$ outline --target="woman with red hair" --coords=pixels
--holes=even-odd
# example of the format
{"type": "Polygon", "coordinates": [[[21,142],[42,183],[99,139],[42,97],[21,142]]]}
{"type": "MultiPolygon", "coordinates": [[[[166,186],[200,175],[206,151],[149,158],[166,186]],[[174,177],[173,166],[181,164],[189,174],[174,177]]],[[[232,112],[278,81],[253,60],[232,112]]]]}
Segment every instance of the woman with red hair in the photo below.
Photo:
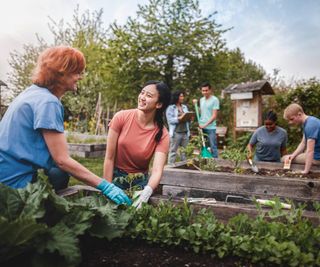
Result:
{"type": "Polygon", "coordinates": [[[131,204],[131,200],[121,189],[94,174],[69,156],[66,139],[64,133],[63,118],[64,110],[60,100],[67,91],[75,92],[77,88],[77,83],[82,77],[85,66],[85,59],[82,53],[75,48],[64,46],[57,46],[45,50],[39,57],[32,80],[33,84],[25,90],[11,103],[0,124],[0,182],[14,188],[22,188],[37,179],[37,170],[42,168],[48,176],[50,182],[56,191],[67,187],[70,174],[81,181],[97,188],[105,195],[118,204],[131,204]]]}

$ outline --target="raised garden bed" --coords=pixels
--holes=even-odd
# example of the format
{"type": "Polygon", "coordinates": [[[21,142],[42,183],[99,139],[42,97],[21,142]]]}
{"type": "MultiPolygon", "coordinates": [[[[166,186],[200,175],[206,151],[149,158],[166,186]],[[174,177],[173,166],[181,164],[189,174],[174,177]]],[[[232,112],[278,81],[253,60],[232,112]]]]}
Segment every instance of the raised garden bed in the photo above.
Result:
{"type": "Polygon", "coordinates": [[[228,214],[231,209],[231,214],[243,212],[250,214],[249,210],[254,198],[269,199],[276,197],[280,198],[282,201],[291,200],[296,203],[303,203],[307,205],[307,209],[312,210],[314,201],[320,201],[320,170],[314,167],[309,175],[303,175],[298,171],[303,169],[303,165],[292,164],[291,171],[283,170],[281,163],[258,163],[259,173],[253,173],[246,162],[242,162],[239,166],[236,174],[233,167],[234,163],[230,161],[219,159],[217,162],[216,170],[212,172],[199,170],[197,166],[184,162],[178,163],[174,166],[166,167],[161,181],[162,191],[162,195],[181,198],[186,197],[199,197],[214,198],[225,206],[215,210],[223,216],[224,213],[228,214]],[[245,206],[236,208],[229,203],[240,203],[245,206]]]}
{"type": "Polygon", "coordinates": [[[68,142],[68,147],[70,155],[75,156],[87,158],[98,157],[104,157],[106,149],[106,137],[104,136],[99,135],[95,135],[76,133],[66,133],[67,138],[68,142]]]}
{"type": "Polygon", "coordinates": [[[0,205],[3,209],[1,224],[0,261],[2,266],[49,266],[53,262],[58,266],[275,266],[320,266],[318,226],[314,226],[300,216],[302,209],[285,212],[273,209],[268,212],[267,217],[259,217],[252,219],[245,215],[238,215],[224,225],[207,209],[201,209],[201,205],[190,206],[183,200],[174,200],[164,203],[158,203],[164,200],[163,196],[157,200],[155,195],[150,202],[156,206],[145,205],[140,209],[118,207],[111,203],[104,197],[94,193],[95,189],[85,186],[73,186],[59,193],[67,198],[58,198],[46,183],[41,180],[19,191],[1,186],[0,205]]]}

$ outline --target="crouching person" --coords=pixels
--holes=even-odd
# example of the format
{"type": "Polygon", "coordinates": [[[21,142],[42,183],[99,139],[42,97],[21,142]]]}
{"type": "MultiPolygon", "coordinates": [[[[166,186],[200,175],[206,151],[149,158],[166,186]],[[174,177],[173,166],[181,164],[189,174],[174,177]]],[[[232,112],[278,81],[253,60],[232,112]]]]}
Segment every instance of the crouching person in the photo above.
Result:
{"type": "Polygon", "coordinates": [[[125,190],[131,185],[119,177],[126,177],[130,174],[142,173],[144,174],[142,178],[134,181],[132,184],[141,187],[142,191],[137,201],[133,204],[139,208],[143,202],[147,202],[152,194],[154,189],[159,185],[161,179],[169,148],[169,135],[167,130],[164,126],[163,116],[166,109],[170,102],[170,91],[167,85],[162,82],[156,81],[149,81],[143,87],[138,97],[138,105],[136,109],[125,110],[117,112],[110,123],[107,140],[107,148],[104,165],[104,178],[125,190]],[[153,162],[151,176],[148,176],[148,168],[153,157],[153,162]]]}
{"type": "Polygon", "coordinates": [[[9,107],[0,123],[0,182],[13,188],[24,188],[29,183],[37,180],[37,170],[42,168],[56,191],[67,187],[70,174],[82,182],[101,190],[103,194],[118,204],[131,204],[131,199],[119,188],[94,174],[69,156],[66,139],[64,134],[63,117],[64,111],[60,98],[68,91],[75,92],[77,88],[77,83],[82,77],[85,66],[85,59],[82,53],[77,49],[65,46],[58,46],[46,49],[39,57],[32,80],[33,84],[16,97],[9,107]]]}
{"type": "Polygon", "coordinates": [[[284,111],[284,117],[288,122],[290,124],[303,126],[303,136],[301,142],[293,153],[284,157],[283,160],[286,161],[290,160],[293,162],[303,164],[305,165],[302,173],[305,174],[309,173],[310,169],[313,164],[320,165],[320,120],[313,116],[309,116],[305,114],[301,106],[297,104],[290,104],[284,111]]]}

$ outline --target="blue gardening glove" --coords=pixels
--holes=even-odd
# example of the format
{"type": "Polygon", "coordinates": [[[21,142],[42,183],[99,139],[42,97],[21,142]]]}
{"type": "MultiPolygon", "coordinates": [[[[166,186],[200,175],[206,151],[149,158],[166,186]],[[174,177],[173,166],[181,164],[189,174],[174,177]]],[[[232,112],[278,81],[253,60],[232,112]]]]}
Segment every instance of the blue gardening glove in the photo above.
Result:
{"type": "Polygon", "coordinates": [[[96,188],[100,190],[101,190],[102,193],[113,201],[117,204],[124,204],[131,205],[132,203],[132,202],[128,196],[118,187],[111,183],[105,180],[103,180],[96,188]]]}
{"type": "Polygon", "coordinates": [[[153,192],[153,189],[148,185],[146,186],[145,186],[143,190],[138,193],[139,196],[137,200],[135,200],[133,206],[137,208],[137,209],[141,208],[142,204],[148,202],[149,199],[153,192]]]}

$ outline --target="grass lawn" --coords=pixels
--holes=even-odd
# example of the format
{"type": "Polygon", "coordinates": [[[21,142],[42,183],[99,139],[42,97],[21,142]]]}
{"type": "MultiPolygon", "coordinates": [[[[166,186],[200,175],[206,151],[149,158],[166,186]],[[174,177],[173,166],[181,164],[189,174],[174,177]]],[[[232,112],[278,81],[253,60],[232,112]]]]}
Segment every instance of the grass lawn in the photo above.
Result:
{"type": "MultiPolygon", "coordinates": [[[[104,157],[94,158],[89,158],[71,157],[83,165],[87,168],[92,172],[97,175],[97,176],[102,177],[103,171],[103,167],[104,157]]],[[[69,186],[71,186],[77,184],[81,184],[83,183],[73,177],[70,178],[69,186]]]]}
{"type": "MultiPolygon", "coordinates": [[[[102,178],[103,170],[104,157],[98,158],[89,158],[71,157],[83,165],[87,168],[92,172],[98,176],[102,178]]],[[[85,184],[71,176],[70,178],[69,185],[70,186],[78,184],[85,184]]],[[[43,170],[39,170],[38,173],[38,177],[43,179],[47,179],[47,177],[43,172],[43,170]]]]}

